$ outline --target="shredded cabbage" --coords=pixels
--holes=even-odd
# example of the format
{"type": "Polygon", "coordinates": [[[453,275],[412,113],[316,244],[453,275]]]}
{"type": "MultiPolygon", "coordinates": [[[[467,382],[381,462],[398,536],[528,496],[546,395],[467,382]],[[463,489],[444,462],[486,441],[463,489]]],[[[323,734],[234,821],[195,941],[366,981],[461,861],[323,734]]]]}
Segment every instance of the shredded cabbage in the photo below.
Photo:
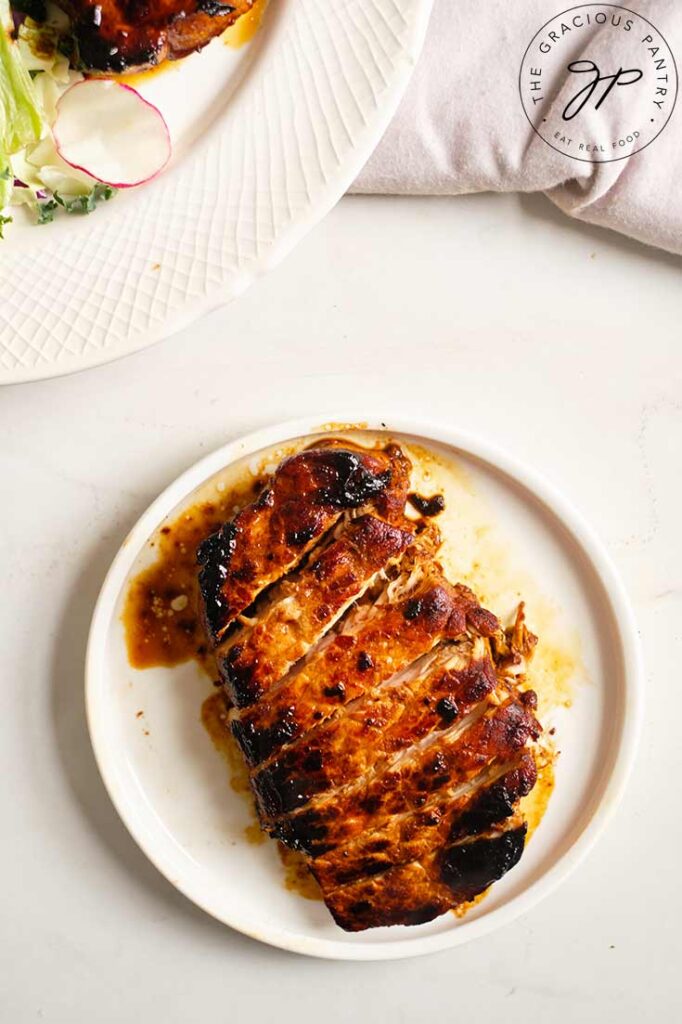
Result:
{"type": "Polygon", "coordinates": [[[68,57],[59,50],[60,41],[68,32],[69,20],[54,4],[47,3],[47,20],[40,24],[27,16],[18,29],[16,41],[12,41],[12,21],[8,0],[0,0],[2,27],[0,49],[0,215],[4,207],[25,205],[32,210],[36,224],[50,223],[58,209],[68,213],[90,213],[101,200],[107,201],[116,191],[68,164],[58,155],[51,128],[57,118],[57,101],[65,91],[84,77],[81,73],[70,69],[68,57]]]}
{"type": "Polygon", "coordinates": [[[12,195],[14,186],[13,172],[10,163],[10,157],[41,138],[43,132],[44,120],[29,71],[23,62],[20,52],[12,39],[13,21],[8,0],[0,0],[0,212],[7,205],[12,195]]]}

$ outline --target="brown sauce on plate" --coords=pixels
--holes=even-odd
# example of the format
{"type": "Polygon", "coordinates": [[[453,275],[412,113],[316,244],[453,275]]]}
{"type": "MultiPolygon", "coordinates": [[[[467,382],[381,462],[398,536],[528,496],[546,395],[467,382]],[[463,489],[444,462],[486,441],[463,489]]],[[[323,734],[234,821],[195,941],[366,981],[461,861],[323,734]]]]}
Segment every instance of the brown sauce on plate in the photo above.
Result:
{"type": "Polygon", "coordinates": [[[279,855],[285,870],[284,884],[287,889],[308,900],[321,901],[323,897],[317,882],[309,870],[302,854],[289,848],[278,841],[277,845],[279,855]]]}
{"type": "Polygon", "coordinates": [[[523,799],[520,805],[520,809],[527,822],[528,828],[526,843],[528,843],[542,820],[547,809],[555,784],[555,765],[558,754],[551,749],[545,752],[544,760],[539,759],[537,783],[528,796],[523,799]]]}
{"type": "Polygon", "coordinates": [[[197,578],[196,550],[201,542],[234,515],[235,509],[252,500],[263,484],[259,479],[225,493],[218,500],[198,504],[189,508],[173,521],[162,526],[151,542],[156,551],[156,560],[131,581],[127,592],[123,616],[129,662],[134,668],[141,669],[159,666],[171,667],[195,658],[214,679],[215,674],[201,619],[197,578]]]}
{"type": "Polygon", "coordinates": [[[241,753],[229,727],[228,718],[228,711],[222,692],[215,692],[205,699],[201,708],[201,721],[215,748],[224,760],[228,768],[231,788],[236,792],[241,794],[250,795],[250,789],[247,768],[241,753]]]}
{"type": "Polygon", "coordinates": [[[226,29],[221,38],[227,46],[237,49],[242,47],[252,40],[260,28],[269,0],[255,0],[251,10],[241,16],[233,25],[226,29]]]}

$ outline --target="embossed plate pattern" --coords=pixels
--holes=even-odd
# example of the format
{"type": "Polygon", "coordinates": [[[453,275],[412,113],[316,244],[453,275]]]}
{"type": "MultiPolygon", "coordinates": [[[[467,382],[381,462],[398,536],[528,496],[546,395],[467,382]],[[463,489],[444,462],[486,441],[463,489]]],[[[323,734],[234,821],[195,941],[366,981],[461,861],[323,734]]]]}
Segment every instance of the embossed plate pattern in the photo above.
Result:
{"type": "Polygon", "coordinates": [[[155,182],[120,196],[90,218],[62,218],[48,227],[16,223],[0,249],[0,382],[9,383],[54,376],[100,364],[146,346],[188,325],[198,316],[236,297],[261,273],[273,266],[339,199],[367,159],[391,117],[418,55],[433,0],[271,0],[262,30],[238,60],[217,39],[202,53],[189,57],[179,79],[174,72],[160,77],[155,92],[168,94],[173,112],[192,111],[196,93],[202,109],[193,133],[185,124],[176,145],[174,166],[155,182]]]}

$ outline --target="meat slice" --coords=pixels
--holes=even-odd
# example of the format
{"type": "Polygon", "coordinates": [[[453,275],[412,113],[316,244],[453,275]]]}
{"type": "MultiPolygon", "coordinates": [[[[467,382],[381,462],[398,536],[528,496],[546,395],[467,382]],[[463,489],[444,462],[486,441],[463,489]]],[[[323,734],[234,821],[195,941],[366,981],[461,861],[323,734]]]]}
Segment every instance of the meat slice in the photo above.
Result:
{"type": "Polygon", "coordinates": [[[518,802],[531,791],[537,781],[537,771],[533,754],[523,749],[511,762],[495,758],[479,773],[465,782],[439,790],[419,808],[391,816],[345,843],[340,843],[311,861],[312,870],[325,894],[366,876],[373,877],[395,866],[417,860],[458,840],[482,833],[505,821],[515,814],[518,802]]]}
{"type": "Polygon", "coordinates": [[[412,747],[407,754],[383,771],[368,773],[358,781],[278,824],[277,834],[291,846],[299,846],[314,855],[348,842],[392,816],[423,807],[431,795],[442,789],[462,785],[474,777],[487,765],[496,759],[507,760],[520,752],[528,742],[538,738],[537,724],[532,714],[518,698],[510,697],[499,707],[486,700],[480,702],[469,714],[432,742],[412,747]]]}
{"type": "Polygon", "coordinates": [[[255,0],[230,0],[229,4],[214,0],[97,0],[57,0],[58,5],[70,16],[73,37],[77,48],[76,63],[91,72],[120,73],[143,69],[159,64],[166,59],[175,60],[203,47],[215,36],[221,33],[252,8],[255,0]]]}
{"type": "Polygon", "coordinates": [[[432,853],[423,859],[395,866],[381,874],[365,877],[350,885],[325,895],[325,901],[335,920],[345,931],[358,931],[371,927],[395,925],[412,925],[424,923],[463,903],[469,902],[515,866],[523,853],[527,829],[525,822],[516,819],[487,834],[464,840],[432,853]]]}
{"type": "Polygon", "coordinates": [[[219,670],[233,704],[240,708],[255,703],[321,638],[354,601],[363,595],[380,574],[398,560],[414,538],[413,533],[394,526],[372,515],[368,514],[344,523],[337,536],[318,554],[314,551],[306,567],[276,586],[270,593],[264,607],[255,608],[253,622],[246,621],[243,629],[232,635],[215,651],[219,670]]]}
{"type": "MultiPolygon", "coordinates": [[[[309,803],[320,806],[321,795],[347,785],[367,773],[387,766],[407,749],[434,733],[449,727],[496,688],[497,682],[485,639],[480,638],[473,643],[446,643],[413,663],[383,686],[347,706],[345,713],[336,715],[309,732],[254,774],[252,781],[262,821],[274,820],[309,803]]],[[[282,839],[288,825],[283,822],[274,831],[282,839]]]]}
{"type": "Polygon", "coordinates": [[[257,765],[316,725],[336,714],[345,704],[360,697],[406,668],[416,659],[426,654],[443,640],[464,637],[468,628],[491,633],[499,628],[495,617],[484,613],[467,587],[449,585],[438,565],[432,565],[413,586],[408,584],[402,598],[375,605],[353,628],[341,632],[253,707],[232,715],[232,729],[250,765],[257,765]]]}
{"type": "Polygon", "coordinates": [[[346,509],[358,509],[381,497],[392,485],[396,499],[400,503],[404,456],[394,445],[383,451],[345,445],[320,446],[306,450],[284,460],[256,502],[246,507],[200,546],[197,559],[202,567],[199,576],[207,632],[214,644],[220,641],[235,618],[252,604],[261,592],[295,567],[328,530],[332,529],[346,509]]]}
{"type": "Polygon", "coordinates": [[[349,932],[384,925],[421,923],[471,900],[516,864],[524,848],[527,827],[518,807],[537,781],[536,752],[541,733],[535,693],[525,688],[523,671],[537,640],[526,628],[522,604],[512,627],[505,630],[467,587],[449,582],[436,558],[440,538],[436,526],[406,520],[404,509],[410,481],[410,463],[398,446],[368,450],[332,439],[284,461],[257,502],[242,511],[202,547],[200,581],[207,623],[229,706],[231,728],[245,756],[262,828],[304,855],[336,922],[349,932]]]}

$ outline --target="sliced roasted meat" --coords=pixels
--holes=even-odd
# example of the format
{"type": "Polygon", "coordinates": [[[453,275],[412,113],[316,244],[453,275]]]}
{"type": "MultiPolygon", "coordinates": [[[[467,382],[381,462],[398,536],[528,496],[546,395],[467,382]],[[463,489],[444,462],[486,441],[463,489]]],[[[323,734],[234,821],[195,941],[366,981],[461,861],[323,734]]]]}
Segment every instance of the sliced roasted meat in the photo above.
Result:
{"type": "Polygon", "coordinates": [[[537,781],[537,772],[533,755],[525,749],[511,761],[494,759],[479,773],[465,782],[438,790],[419,809],[393,815],[345,843],[340,843],[311,861],[312,869],[325,894],[365,876],[374,876],[394,866],[415,861],[457,840],[482,833],[514,816],[519,801],[531,791],[537,781]]]}
{"type": "Polygon", "coordinates": [[[473,643],[446,643],[414,662],[387,683],[347,706],[345,710],[310,731],[253,775],[252,785],[257,798],[262,821],[274,820],[305,805],[315,796],[320,804],[320,795],[387,766],[407,749],[434,733],[448,728],[495,689],[497,682],[485,639],[479,638],[473,643]]]}
{"type": "Polygon", "coordinates": [[[274,837],[304,853],[335,920],[346,930],[426,921],[474,898],[519,861],[527,832],[519,806],[537,780],[535,753],[541,731],[535,715],[537,697],[525,687],[523,672],[537,640],[526,627],[522,605],[513,626],[505,630],[467,587],[449,582],[436,558],[441,537],[435,525],[407,520],[404,509],[410,483],[410,463],[398,446],[368,451],[332,439],[283,462],[261,497],[202,547],[200,580],[208,625],[229,704],[231,728],[245,755],[261,824],[274,837]]]}
{"type": "Polygon", "coordinates": [[[399,559],[413,539],[413,534],[369,514],[343,523],[338,535],[302,569],[279,584],[270,592],[263,606],[255,608],[252,621],[246,620],[243,627],[216,650],[218,666],[232,703],[240,708],[252,704],[264,695],[329,629],[340,618],[350,605],[365,593],[379,575],[399,559]]]}
{"type": "Polygon", "coordinates": [[[311,802],[311,806],[278,823],[277,835],[291,845],[299,846],[314,855],[351,840],[378,825],[386,818],[421,808],[435,792],[465,784],[496,758],[505,762],[517,754],[531,741],[538,738],[538,728],[534,716],[518,698],[510,697],[504,704],[497,706],[485,699],[448,730],[422,745],[417,744],[384,771],[366,774],[358,781],[311,802]]]}
{"type": "Polygon", "coordinates": [[[308,449],[284,460],[256,502],[245,508],[200,546],[197,558],[202,567],[199,576],[207,631],[214,643],[219,642],[235,618],[252,604],[261,592],[295,567],[329,529],[334,526],[346,509],[359,509],[385,493],[391,487],[395,469],[399,492],[404,456],[391,445],[386,451],[365,449],[348,444],[344,447],[333,445],[308,449]]]}
{"type": "Polygon", "coordinates": [[[308,659],[252,708],[233,713],[232,729],[250,764],[256,765],[273,755],[277,750],[301,736],[309,729],[334,715],[346,704],[388,680],[444,640],[463,638],[469,628],[487,635],[499,629],[496,618],[483,611],[467,588],[449,584],[436,564],[412,585],[400,599],[377,604],[361,619],[357,627],[339,633],[315,655],[308,659]]]}
{"type": "Polygon", "coordinates": [[[106,73],[122,73],[154,66],[167,59],[176,60],[200,49],[251,9],[256,0],[230,0],[229,4],[214,0],[70,0],[57,0],[58,5],[71,17],[73,35],[77,49],[77,61],[85,70],[106,73]]]}

